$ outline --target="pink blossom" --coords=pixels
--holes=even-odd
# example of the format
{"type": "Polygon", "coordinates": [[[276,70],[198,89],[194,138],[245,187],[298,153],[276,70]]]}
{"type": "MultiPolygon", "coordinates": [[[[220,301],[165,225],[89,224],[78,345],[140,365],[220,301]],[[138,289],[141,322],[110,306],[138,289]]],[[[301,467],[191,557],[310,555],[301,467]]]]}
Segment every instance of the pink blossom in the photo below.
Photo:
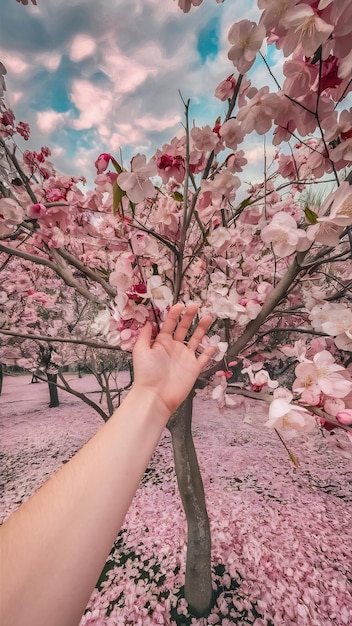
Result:
{"type": "Polygon", "coordinates": [[[128,197],[132,202],[137,203],[141,202],[146,198],[153,198],[156,194],[155,187],[149,179],[152,176],[156,174],[156,168],[154,160],[147,163],[145,155],[137,154],[131,161],[131,172],[122,172],[118,177],[118,184],[126,193],[128,197]]]}
{"type": "Polygon", "coordinates": [[[265,424],[268,428],[282,430],[295,430],[307,433],[313,430],[316,425],[316,419],[303,407],[296,405],[292,405],[287,399],[279,398],[275,398],[271,403],[269,409],[269,418],[265,424]]]}
{"type": "Polygon", "coordinates": [[[219,133],[220,137],[224,140],[227,147],[233,150],[236,150],[238,145],[242,142],[244,137],[244,133],[239,122],[234,119],[230,119],[225,122],[220,128],[219,133]]]}
{"type": "Polygon", "coordinates": [[[273,381],[270,377],[269,373],[264,369],[260,367],[259,371],[253,372],[253,366],[249,365],[248,367],[242,369],[242,374],[245,373],[248,375],[251,384],[251,388],[256,391],[261,391],[265,387],[275,389],[280,384],[276,381],[273,381]]]}
{"type": "Polygon", "coordinates": [[[219,84],[216,89],[214,95],[222,101],[229,99],[231,99],[235,89],[236,81],[234,78],[234,74],[232,74],[219,84]]]}
{"type": "Polygon", "coordinates": [[[196,149],[200,151],[209,152],[214,149],[219,140],[209,125],[202,128],[193,127],[191,131],[191,136],[193,144],[196,149]]]}
{"type": "Polygon", "coordinates": [[[29,217],[36,219],[40,219],[46,215],[47,211],[46,207],[42,204],[40,203],[36,203],[38,204],[32,204],[29,208],[28,213],[29,217]]]}
{"type": "Polygon", "coordinates": [[[277,212],[274,216],[269,225],[264,227],[261,232],[261,238],[266,243],[271,243],[276,254],[282,258],[286,257],[294,253],[299,247],[300,243],[305,237],[304,231],[298,229],[296,221],[288,214],[284,212],[277,212]]]}
{"type": "Polygon", "coordinates": [[[313,361],[307,362],[302,362],[296,366],[295,373],[297,378],[292,388],[297,392],[302,393],[306,388],[310,388],[313,385],[317,385],[321,391],[326,395],[338,398],[342,398],[349,394],[352,389],[352,382],[340,374],[346,371],[342,366],[336,364],[332,355],[326,350],[314,354],[313,361]]]}
{"type": "Polygon", "coordinates": [[[0,198],[0,234],[7,234],[13,232],[16,226],[22,222],[25,216],[24,211],[20,205],[14,200],[10,198],[0,198]]]}
{"type": "Polygon", "coordinates": [[[274,93],[269,93],[269,87],[266,86],[261,88],[246,106],[241,107],[238,112],[237,121],[242,122],[241,127],[244,133],[248,134],[255,130],[259,135],[264,134],[270,130],[272,123],[278,112],[281,104],[281,101],[278,95],[274,93]]]}
{"type": "Polygon", "coordinates": [[[345,227],[352,225],[352,188],[346,180],[339,187],[336,191],[327,198],[323,204],[319,213],[318,222],[331,222],[338,226],[345,227]]]}
{"type": "Polygon", "coordinates": [[[234,24],[233,24],[228,33],[228,40],[232,45],[228,53],[228,57],[233,63],[239,72],[242,74],[246,73],[253,65],[257,53],[261,47],[266,33],[264,25],[258,25],[254,22],[247,20],[242,20],[234,24]]]}
{"type": "Polygon", "coordinates": [[[158,171],[164,183],[168,182],[169,179],[173,177],[178,183],[182,183],[184,179],[185,173],[185,163],[184,158],[180,155],[175,155],[175,156],[163,153],[159,156],[157,160],[157,165],[158,171]]]}
{"type": "Polygon", "coordinates": [[[323,405],[324,411],[333,416],[335,416],[339,413],[345,409],[345,405],[344,401],[339,398],[327,397],[324,399],[324,403],[323,405]]]}
{"type": "Polygon", "coordinates": [[[161,311],[165,311],[168,307],[172,306],[173,300],[173,295],[170,288],[163,282],[161,276],[157,275],[152,275],[147,281],[147,294],[152,300],[155,306],[159,308],[161,311]]]}
{"type": "Polygon", "coordinates": [[[247,165],[248,161],[244,156],[244,152],[245,151],[241,150],[229,155],[229,156],[226,160],[226,166],[229,171],[234,173],[235,172],[242,172],[243,170],[243,166],[247,165]]]}
{"type": "Polygon", "coordinates": [[[279,36],[282,36],[286,31],[281,24],[282,20],[288,11],[297,4],[298,4],[299,0],[258,0],[258,7],[264,10],[260,20],[260,23],[264,24],[268,33],[269,33],[275,29],[275,33],[279,36]]]}
{"type": "Polygon", "coordinates": [[[16,126],[16,130],[24,139],[26,142],[29,138],[30,134],[30,127],[27,123],[20,121],[18,125],[16,126]]]}
{"type": "Polygon", "coordinates": [[[283,72],[286,78],[283,85],[283,91],[288,95],[297,99],[300,96],[305,96],[307,92],[311,87],[312,83],[312,70],[315,66],[304,62],[304,60],[299,58],[291,60],[285,62],[283,68],[283,72]]]}
{"type": "Polygon", "coordinates": [[[342,424],[347,425],[351,425],[352,423],[352,409],[346,409],[341,411],[336,414],[336,419],[342,424]]]}
{"type": "Polygon", "coordinates": [[[300,4],[287,11],[280,23],[287,29],[287,33],[283,39],[282,46],[285,56],[289,56],[297,47],[300,44],[306,56],[311,57],[319,47],[322,44],[328,39],[334,29],[333,25],[329,24],[319,17],[312,7],[306,4],[300,4]]]}
{"type": "Polygon", "coordinates": [[[111,155],[106,153],[101,153],[103,154],[100,154],[95,162],[95,166],[97,170],[97,174],[102,174],[107,168],[109,164],[111,157],[111,155]]]}
{"type": "Polygon", "coordinates": [[[216,334],[209,337],[208,336],[204,336],[200,345],[202,349],[208,346],[216,346],[218,352],[212,357],[214,361],[218,362],[222,360],[228,348],[228,342],[221,341],[221,339],[219,335],[216,334]]]}

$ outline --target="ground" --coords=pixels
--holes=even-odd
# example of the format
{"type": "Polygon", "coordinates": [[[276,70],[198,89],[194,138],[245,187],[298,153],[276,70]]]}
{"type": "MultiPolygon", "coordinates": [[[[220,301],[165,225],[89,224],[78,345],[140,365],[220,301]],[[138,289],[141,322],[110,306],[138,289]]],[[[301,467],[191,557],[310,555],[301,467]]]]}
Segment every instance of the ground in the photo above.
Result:
{"type": "MultiPolygon", "coordinates": [[[[352,622],[352,548],[351,533],[352,511],[352,447],[342,431],[332,434],[322,434],[319,429],[312,435],[291,440],[288,445],[300,461],[299,468],[294,467],[276,434],[264,427],[265,407],[259,401],[247,401],[236,408],[220,411],[205,391],[195,399],[193,432],[203,477],[212,531],[215,605],[210,616],[204,620],[190,617],[182,593],[186,547],[185,520],[177,491],[169,432],[165,432],[151,462],[81,621],[81,626],[100,625],[104,626],[190,625],[205,626],[212,623],[222,626],[253,624],[257,626],[350,626],[352,622]]],[[[90,408],[66,393],[60,391],[61,407],[48,409],[48,388],[44,383],[30,384],[30,376],[6,377],[0,402],[0,429],[2,452],[1,478],[5,484],[0,503],[3,520],[13,511],[88,440],[102,424],[102,419],[90,408]]],[[[94,391],[94,382],[89,375],[79,379],[70,374],[72,381],[79,390],[94,391]]]]}

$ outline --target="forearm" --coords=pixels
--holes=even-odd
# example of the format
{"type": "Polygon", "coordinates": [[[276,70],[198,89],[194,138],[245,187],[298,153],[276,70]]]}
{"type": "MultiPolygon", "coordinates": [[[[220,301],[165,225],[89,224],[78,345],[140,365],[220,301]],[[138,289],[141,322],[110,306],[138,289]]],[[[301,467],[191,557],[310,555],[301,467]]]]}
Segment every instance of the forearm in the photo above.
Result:
{"type": "Polygon", "coordinates": [[[140,398],[137,390],[133,390],[110,419],[73,459],[68,463],[29,500],[5,522],[1,530],[1,566],[2,614],[0,620],[1,626],[72,626],[77,626],[89,598],[135,493],[136,489],[159,439],[168,415],[152,393],[146,393],[140,398]]]}

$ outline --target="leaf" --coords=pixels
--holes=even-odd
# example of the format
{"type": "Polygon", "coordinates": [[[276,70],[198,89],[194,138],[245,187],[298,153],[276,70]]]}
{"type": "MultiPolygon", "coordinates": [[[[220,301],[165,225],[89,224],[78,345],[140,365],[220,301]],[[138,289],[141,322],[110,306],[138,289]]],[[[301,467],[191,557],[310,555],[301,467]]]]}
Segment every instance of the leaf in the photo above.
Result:
{"type": "Polygon", "coordinates": [[[126,196],[126,192],[120,188],[116,180],[113,184],[113,213],[115,216],[118,212],[119,214],[118,207],[121,207],[121,212],[123,216],[122,197],[126,196]]]}
{"type": "Polygon", "coordinates": [[[111,157],[111,162],[114,167],[114,168],[118,174],[122,173],[123,170],[119,163],[118,163],[114,157],[111,157]]]}
{"type": "Polygon", "coordinates": [[[307,206],[304,210],[305,216],[307,220],[310,224],[316,224],[318,219],[318,214],[308,207],[307,206]]]}
{"type": "Polygon", "coordinates": [[[242,211],[250,204],[251,200],[251,196],[249,197],[244,199],[240,204],[237,210],[236,209],[236,213],[238,213],[242,211]]]}
{"type": "Polygon", "coordinates": [[[183,196],[179,191],[175,191],[172,195],[172,197],[175,201],[180,202],[184,201],[183,200],[183,196]]]}

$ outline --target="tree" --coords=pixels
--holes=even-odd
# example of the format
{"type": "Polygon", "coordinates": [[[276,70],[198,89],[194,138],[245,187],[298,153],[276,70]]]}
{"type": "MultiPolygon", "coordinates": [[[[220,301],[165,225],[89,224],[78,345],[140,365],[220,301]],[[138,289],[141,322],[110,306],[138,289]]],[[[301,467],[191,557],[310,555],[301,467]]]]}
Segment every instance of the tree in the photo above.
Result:
{"type": "MultiPolygon", "coordinates": [[[[352,110],[343,109],[343,102],[351,90],[350,3],[336,0],[277,2],[257,1],[263,11],[258,25],[246,19],[232,25],[229,31],[229,58],[236,70],[220,83],[215,94],[226,106],[225,116],[208,126],[189,128],[188,105],[185,101],[185,133],[162,146],[150,161],[136,153],[127,172],[111,154],[101,154],[96,161],[97,175],[94,189],[84,194],[77,186],[77,179],[60,176],[49,161],[50,150],[26,151],[20,162],[13,140],[16,133],[29,133],[22,123],[15,125],[14,115],[3,107],[2,122],[3,171],[0,201],[3,263],[14,256],[49,268],[78,293],[101,308],[95,319],[94,332],[111,344],[130,351],[143,323],[149,319],[157,330],[171,302],[195,300],[202,311],[214,314],[211,340],[219,346],[219,358],[197,383],[203,387],[214,374],[219,383],[212,392],[222,406],[234,404],[229,391],[251,394],[263,391],[270,405],[267,425],[281,434],[296,429],[307,433],[321,420],[350,432],[352,396],[349,356],[352,344],[351,283],[352,216],[351,211],[352,110]],[[271,133],[277,153],[261,184],[244,186],[239,177],[246,164],[245,138],[253,132],[261,136],[271,133]],[[282,51],[284,82],[271,91],[268,86],[256,88],[247,77],[264,41],[282,51]],[[291,392],[272,380],[263,363],[276,361],[285,354],[296,365],[291,392]],[[337,187],[321,204],[302,194],[308,187],[329,179],[337,187]],[[239,364],[245,377],[242,386],[226,387],[239,364]],[[287,347],[278,345],[288,334],[297,341],[287,347]]],[[[206,615],[212,603],[210,536],[203,486],[191,434],[192,393],[169,422],[174,448],[176,474],[188,524],[188,544],[185,594],[194,615],[206,615]]],[[[203,0],[179,0],[179,6],[186,12],[203,0]]],[[[271,67],[263,56],[268,72],[272,75],[271,67]]]]}
{"type": "Polygon", "coordinates": [[[113,411],[113,401],[116,397],[120,401],[121,394],[131,383],[119,389],[116,374],[123,367],[128,367],[128,356],[117,347],[112,350],[106,350],[104,345],[94,341],[94,333],[91,329],[98,308],[63,283],[52,270],[13,256],[3,267],[1,273],[2,299],[2,332],[3,340],[0,349],[0,360],[7,366],[16,365],[31,371],[36,382],[43,381],[48,383],[51,408],[59,405],[58,388],[62,389],[80,398],[99,413],[106,422],[113,411]],[[100,389],[100,400],[98,405],[88,395],[77,391],[69,382],[64,374],[64,369],[73,364],[80,364],[91,372],[95,377],[100,389]],[[11,329],[6,328],[10,319],[11,329]]]}

